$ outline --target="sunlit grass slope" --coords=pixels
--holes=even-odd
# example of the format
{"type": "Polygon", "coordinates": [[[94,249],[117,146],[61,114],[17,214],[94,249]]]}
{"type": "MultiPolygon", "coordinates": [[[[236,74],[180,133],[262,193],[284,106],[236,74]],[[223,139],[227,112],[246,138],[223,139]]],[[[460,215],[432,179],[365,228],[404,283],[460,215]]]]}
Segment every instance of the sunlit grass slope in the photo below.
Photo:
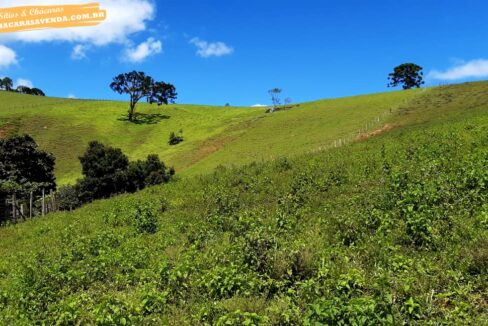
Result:
{"type": "MultiPolygon", "coordinates": [[[[71,213],[58,213],[0,229],[0,325],[66,325],[433,325],[488,325],[488,83],[477,83],[431,89],[402,104],[389,119],[391,130],[338,148],[234,168],[220,168],[211,174],[184,178],[134,194],[95,202],[71,213]],[[156,233],[145,233],[144,224],[157,227],[156,233]]],[[[251,125],[260,133],[276,119],[275,134],[288,137],[281,123],[286,115],[314,124],[296,111],[276,114],[251,125]]],[[[344,103],[338,100],[311,104],[301,110],[315,114],[315,105],[334,111],[334,103],[344,103]]],[[[233,140],[244,148],[257,140],[245,134],[233,140]]],[[[381,113],[374,95],[369,109],[381,113]]],[[[313,135],[307,128],[295,124],[296,130],[313,135]]],[[[224,148],[220,155],[230,158],[233,154],[224,148]]],[[[321,126],[335,127],[325,117],[321,126]]],[[[195,108],[186,107],[193,117],[195,108]]]]}
{"type": "Polygon", "coordinates": [[[121,148],[132,159],[141,159],[151,153],[159,154],[166,163],[175,167],[177,171],[189,174],[210,172],[218,165],[240,165],[256,160],[266,160],[284,155],[298,154],[319,149],[342,137],[348,137],[381,116],[381,123],[390,118],[389,111],[394,112],[397,108],[424,93],[420,90],[414,90],[319,101],[301,104],[289,110],[266,114],[264,108],[244,108],[191,105],[150,106],[144,103],[139,104],[140,123],[136,124],[124,120],[128,103],[108,101],[97,101],[44,98],[0,92],[0,137],[16,133],[32,134],[42,147],[54,153],[57,159],[56,174],[60,184],[73,182],[81,174],[78,159],[91,140],[97,140],[121,148]],[[168,146],[169,132],[183,130],[185,141],[177,146],[168,146]]]}

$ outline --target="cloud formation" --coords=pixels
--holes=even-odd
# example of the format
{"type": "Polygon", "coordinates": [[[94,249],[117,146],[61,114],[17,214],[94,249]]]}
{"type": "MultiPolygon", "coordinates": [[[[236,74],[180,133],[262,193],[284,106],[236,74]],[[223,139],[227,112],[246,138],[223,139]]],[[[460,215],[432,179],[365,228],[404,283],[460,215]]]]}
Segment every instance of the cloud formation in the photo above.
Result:
{"type": "Polygon", "coordinates": [[[144,61],[147,57],[152,56],[158,54],[162,52],[162,43],[154,38],[149,38],[145,41],[134,48],[129,48],[125,50],[124,54],[125,54],[123,59],[130,62],[136,63],[144,61]]]}
{"type": "Polygon", "coordinates": [[[483,78],[488,77],[488,59],[479,59],[466,62],[461,62],[448,69],[445,71],[432,70],[428,75],[429,78],[433,79],[451,81],[470,78],[483,78]]]}
{"type": "Polygon", "coordinates": [[[90,46],[86,45],[79,44],[75,46],[74,47],[71,54],[71,59],[76,60],[80,60],[86,58],[86,53],[90,46]]]}
{"type": "Polygon", "coordinates": [[[5,46],[0,44],[0,69],[3,68],[7,68],[17,63],[17,56],[14,50],[5,46]]]}
{"type": "MultiPolygon", "coordinates": [[[[128,36],[134,33],[146,30],[147,26],[147,22],[153,19],[155,12],[155,8],[153,2],[149,0],[104,0],[99,2],[101,9],[107,10],[107,19],[98,26],[57,29],[50,29],[16,33],[5,34],[0,36],[0,41],[46,42],[51,41],[61,41],[74,42],[99,46],[106,45],[112,43],[124,43],[128,41],[128,36]]],[[[87,3],[87,0],[55,0],[56,4],[74,4],[87,3]]],[[[4,0],[1,7],[14,7],[19,5],[19,0],[4,0]]],[[[41,1],[35,0],[23,0],[21,5],[39,5],[41,1]]]]}
{"type": "Polygon", "coordinates": [[[218,57],[232,54],[234,51],[234,49],[222,42],[208,42],[197,37],[191,39],[189,42],[197,47],[197,55],[198,55],[204,58],[212,57],[213,56],[218,57]]]}
{"type": "Polygon", "coordinates": [[[19,86],[25,86],[31,88],[35,87],[34,86],[33,83],[29,80],[27,79],[19,78],[15,81],[14,86],[15,88],[19,86]]]}

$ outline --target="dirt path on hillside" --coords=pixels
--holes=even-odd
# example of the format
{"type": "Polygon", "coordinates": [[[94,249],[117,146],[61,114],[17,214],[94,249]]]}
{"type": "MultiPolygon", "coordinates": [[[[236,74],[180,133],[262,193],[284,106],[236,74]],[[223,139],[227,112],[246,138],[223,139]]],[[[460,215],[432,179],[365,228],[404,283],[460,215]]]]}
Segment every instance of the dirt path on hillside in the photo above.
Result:
{"type": "Polygon", "coordinates": [[[9,125],[5,125],[7,126],[0,127],[0,139],[3,139],[8,137],[15,128],[16,127],[9,125]]]}
{"type": "Polygon", "coordinates": [[[392,125],[387,123],[382,127],[378,129],[374,130],[370,132],[364,133],[357,136],[356,139],[358,141],[363,141],[373,137],[375,137],[379,135],[389,131],[393,129],[395,127],[392,125]]]}

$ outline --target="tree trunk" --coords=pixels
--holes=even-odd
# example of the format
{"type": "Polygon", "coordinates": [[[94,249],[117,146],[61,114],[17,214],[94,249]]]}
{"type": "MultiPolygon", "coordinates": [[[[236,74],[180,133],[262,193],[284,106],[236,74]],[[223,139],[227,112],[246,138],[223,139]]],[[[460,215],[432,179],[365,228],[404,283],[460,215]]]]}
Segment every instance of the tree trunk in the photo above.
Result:
{"type": "Polygon", "coordinates": [[[130,107],[130,109],[128,114],[128,118],[130,122],[132,122],[134,117],[135,102],[134,104],[131,100],[130,107]]]}

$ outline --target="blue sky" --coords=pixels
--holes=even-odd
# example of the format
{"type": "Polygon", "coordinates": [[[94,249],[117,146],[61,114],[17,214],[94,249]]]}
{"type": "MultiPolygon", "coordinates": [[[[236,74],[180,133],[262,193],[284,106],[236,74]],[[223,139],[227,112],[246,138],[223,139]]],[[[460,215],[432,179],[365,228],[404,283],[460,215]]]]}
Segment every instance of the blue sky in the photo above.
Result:
{"type": "MultiPolygon", "coordinates": [[[[300,0],[197,0],[191,1],[101,0],[101,8],[107,10],[108,20],[96,27],[0,34],[0,76],[9,76],[20,83],[29,83],[44,90],[49,96],[107,99],[126,99],[111,92],[108,85],[116,74],[133,70],[145,71],[156,79],[174,83],[179,94],[178,103],[250,105],[270,103],[267,90],[274,87],[283,88],[283,96],[299,102],[317,99],[386,91],[387,76],[396,64],[414,62],[424,67],[428,85],[486,79],[488,75],[488,3],[484,0],[413,0],[409,1],[377,0],[300,0]]],[[[91,1],[69,0],[0,0],[0,7],[36,4],[86,3],[91,1]]]]}

